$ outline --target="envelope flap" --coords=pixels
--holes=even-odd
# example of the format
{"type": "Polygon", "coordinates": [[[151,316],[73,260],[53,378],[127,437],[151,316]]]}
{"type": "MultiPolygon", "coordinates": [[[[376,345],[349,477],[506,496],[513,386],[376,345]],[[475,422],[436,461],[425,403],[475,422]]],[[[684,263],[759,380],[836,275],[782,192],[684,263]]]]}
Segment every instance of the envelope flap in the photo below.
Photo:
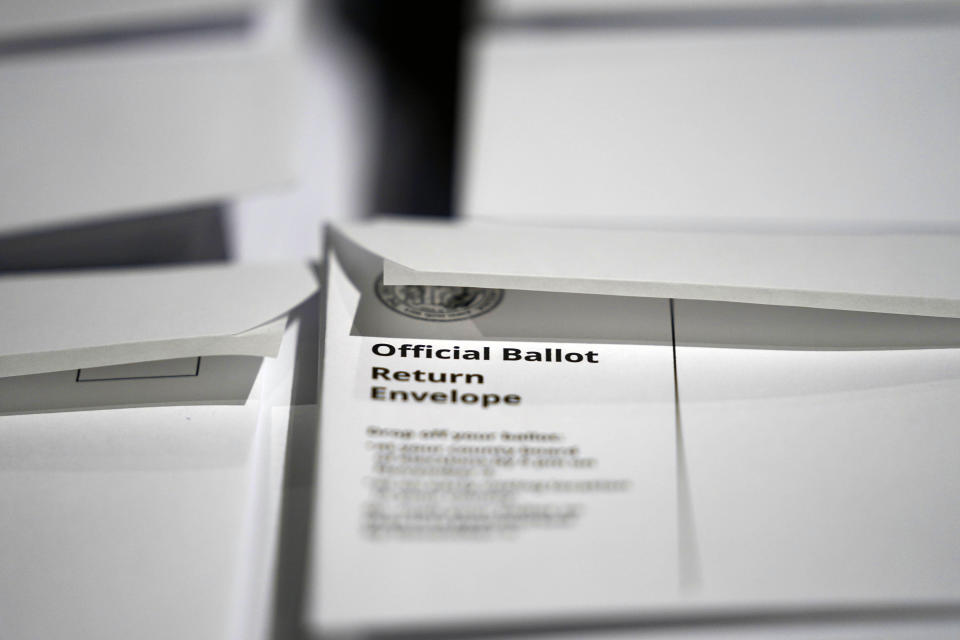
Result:
{"type": "Polygon", "coordinates": [[[57,351],[123,344],[167,341],[239,334],[280,317],[315,291],[317,283],[313,269],[307,264],[272,264],[268,265],[230,265],[98,271],[67,275],[31,275],[0,278],[0,356],[57,351]]]}
{"type": "Polygon", "coordinates": [[[960,317],[960,234],[852,234],[701,232],[518,226],[477,222],[441,224],[385,222],[341,228],[351,239],[387,260],[384,278],[386,284],[431,284],[712,300],[952,317],[960,317]]]}

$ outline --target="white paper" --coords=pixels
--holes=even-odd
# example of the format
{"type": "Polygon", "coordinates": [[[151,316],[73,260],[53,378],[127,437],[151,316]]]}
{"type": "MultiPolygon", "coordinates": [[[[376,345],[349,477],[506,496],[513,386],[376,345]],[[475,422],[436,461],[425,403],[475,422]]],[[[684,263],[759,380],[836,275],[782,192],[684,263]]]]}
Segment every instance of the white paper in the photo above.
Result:
{"type": "Polygon", "coordinates": [[[1,417],[2,452],[0,504],[5,515],[0,522],[0,635],[12,638],[95,638],[114,637],[169,638],[220,638],[229,606],[230,587],[237,578],[236,560],[245,504],[245,469],[256,424],[256,408],[238,407],[155,408],[1,417]]]}
{"type": "Polygon", "coordinates": [[[439,224],[380,221],[376,223],[339,226],[351,240],[386,259],[384,281],[389,284],[427,284],[726,301],[935,316],[960,317],[960,234],[837,234],[698,232],[658,232],[633,229],[559,227],[496,224],[476,222],[439,224]]]}
{"type": "Polygon", "coordinates": [[[210,202],[292,182],[296,174],[293,141],[298,121],[297,67],[291,53],[280,47],[270,47],[247,32],[224,37],[96,48],[11,57],[0,65],[0,168],[4,188],[0,192],[0,230],[27,231],[54,224],[210,202]]]}
{"type": "Polygon", "coordinates": [[[681,419],[702,581],[697,600],[705,606],[804,607],[960,603],[960,566],[956,535],[960,514],[954,495],[960,483],[960,437],[955,417],[960,409],[960,351],[956,349],[833,349],[709,348],[684,346],[688,318],[699,311],[681,300],[676,304],[677,362],[681,419]]]}
{"type": "MultiPolygon", "coordinates": [[[[458,212],[468,217],[495,217],[517,221],[654,220],[666,225],[774,222],[807,225],[818,223],[849,228],[866,225],[912,229],[956,225],[960,190],[960,90],[954,76],[960,60],[960,33],[955,6],[937,7],[924,19],[930,3],[902,3],[922,7],[901,9],[897,23],[828,27],[823,22],[792,28],[779,22],[774,28],[738,28],[734,19],[715,29],[702,20],[699,28],[654,28],[638,19],[632,28],[594,29],[489,30],[478,35],[472,45],[458,212]],[[915,25],[903,16],[920,15],[915,25]]],[[[736,2],[748,17],[751,3],[736,2]]],[[[818,3],[829,17],[833,3],[818,3]]],[[[867,22],[877,8],[863,7],[867,22]]]]}
{"type": "MultiPolygon", "coordinates": [[[[678,592],[672,360],[670,345],[626,345],[423,338],[410,339],[350,335],[361,297],[331,251],[328,266],[319,471],[308,616],[313,629],[326,632],[483,619],[523,619],[547,615],[598,615],[671,602],[678,592]],[[490,350],[491,360],[415,359],[375,355],[374,346],[412,344],[430,344],[434,349],[490,350]],[[469,372],[483,377],[438,383],[372,379],[377,367],[391,371],[469,372]],[[580,362],[503,361],[503,348],[580,354],[580,362]],[[393,391],[410,392],[406,402],[390,399],[393,391]],[[431,395],[442,391],[443,402],[431,395]]],[[[670,325],[666,301],[660,301],[659,318],[664,330],[670,325]]]]}
{"type": "Polygon", "coordinates": [[[0,377],[173,358],[209,355],[275,355],[283,334],[286,313],[316,290],[316,278],[310,265],[277,264],[186,267],[98,271],[66,275],[7,276],[0,279],[0,327],[0,377]]]}

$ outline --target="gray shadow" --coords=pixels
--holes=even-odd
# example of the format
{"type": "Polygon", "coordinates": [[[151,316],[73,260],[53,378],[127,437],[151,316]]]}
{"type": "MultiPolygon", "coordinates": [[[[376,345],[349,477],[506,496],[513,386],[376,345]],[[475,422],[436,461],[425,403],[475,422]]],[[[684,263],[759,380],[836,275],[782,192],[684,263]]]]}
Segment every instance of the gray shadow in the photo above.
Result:
{"type": "Polygon", "coordinates": [[[724,347],[739,347],[755,349],[805,350],[870,350],[960,348],[960,319],[739,303],[692,300],[676,300],[675,305],[677,325],[677,344],[681,346],[724,347]]]}
{"type": "Polygon", "coordinates": [[[224,13],[155,22],[134,22],[116,26],[94,26],[77,30],[30,34],[0,39],[0,58],[13,58],[55,53],[79,52],[92,49],[97,50],[158,42],[179,43],[186,39],[233,36],[245,36],[250,32],[253,24],[252,17],[243,11],[230,11],[224,13]]]}
{"type": "Polygon", "coordinates": [[[678,550],[678,564],[679,584],[682,592],[689,593],[699,590],[702,576],[699,547],[687,459],[683,429],[676,344],[675,301],[671,299],[669,303],[671,328],[675,415],[675,435],[678,550]]]}
{"type": "MultiPolygon", "coordinates": [[[[314,497],[319,481],[316,465],[320,445],[318,417],[290,409],[278,538],[278,555],[273,581],[275,593],[270,635],[275,640],[289,640],[310,637],[305,628],[305,602],[308,586],[311,531],[313,516],[314,497]]],[[[324,341],[324,326],[318,319],[325,316],[325,297],[314,294],[291,312],[289,318],[299,323],[290,406],[317,404],[322,373],[320,366],[324,341]]],[[[325,266],[318,280],[326,286],[325,266]]]]}
{"type": "Polygon", "coordinates": [[[614,632],[652,633],[668,631],[683,631],[740,632],[766,630],[773,637],[788,631],[798,631],[813,625],[853,626],[868,623],[901,623],[913,621],[960,622],[960,603],[950,602],[914,606],[879,602],[874,605],[800,608],[780,608],[772,607],[737,613],[723,610],[706,611],[695,614],[684,613],[668,614],[612,614],[594,617],[559,616],[548,620],[534,619],[504,621],[490,620],[465,625],[414,625],[401,631],[397,630],[378,629],[368,634],[368,638],[403,640],[444,638],[452,640],[509,637],[519,634],[534,636],[562,633],[572,634],[581,633],[614,632]]]}
{"type": "Polygon", "coordinates": [[[0,234],[0,272],[17,272],[62,269],[80,269],[216,262],[226,261],[228,257],[223,206],[218,203],[186,208],[145,212],[114,218],[22,232],[0,234]]]}
{"type": "Polygon", "coordinates": [[[652,8],[598,10],[582,9],[558,12],[547,10],[532,12],[519,16],[496,19],[490,25],[498,30],[525,32],[595,30],[606,31],[639,30],[687,30],[800,29],[821,30],[834,28],[853,29],[903,27],[940,26],[947,24],[960,24],[960,7],[951,2],[856,3],[841,2],[809,3],[804,5],[736,7],[652,8]]]}

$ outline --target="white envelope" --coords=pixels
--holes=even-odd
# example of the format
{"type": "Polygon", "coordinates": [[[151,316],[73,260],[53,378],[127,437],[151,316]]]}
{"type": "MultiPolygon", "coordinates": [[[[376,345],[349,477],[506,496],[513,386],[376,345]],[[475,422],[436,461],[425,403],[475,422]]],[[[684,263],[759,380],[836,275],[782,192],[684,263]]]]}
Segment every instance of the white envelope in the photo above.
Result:
{"type": "Polygon", "coordinates": [[[253,640],[270,636],[287,431],[302,409],[289,407],[300,326],[295,318],[287,329],[277,358],[264,361],[251,394],[233,406],[167,406],[0,416],[0,501],[5,515],[0,524],[0,636],[7,638],[59,638],[92,639],[121,637],[253,640]]]}
{"type": "Polygon", "coordinates": [[[472,222],[443,224],[382,221],[375,224],[340,225],[345,236],[383,258],[385,284],[426,284],[720,301],[960,318],[960,234],[830,234],[654,231],[626,228],[553,227],[472,222]]]}
{"type": "Polygon", "coordinates": [[[182,2],[111,3],[60,10],[61,3],[20,3],[0,9],[0,34],[32,29],[76,29],[82,32],[77,48],[54,40],[51,50],[12,51],[0,65],[0,168],[5,180],[0,197],[0,231],[29,231],[49,225],[205,203],[290,183],[296,178],[295,133],[300,110],[298,88],[300,68],[289,42],[276,42],[269,28],[259,28],[254,19],[208,35],[202,30],[170,37],[130,38],[91,44],[87,31],[122,23],[158,19],[161,36],[164,25],[211,12],[243,15],[255,2],[222,2],[215,0],[192,7],[182,2]],[[3,24],[9,12],[12,24],[3,24]]]}
{"type": "Polygon", "coordinates": [[[843,227],[867,225],[907,228],[955,227],[960,193],[960,146],[943,142],[956,139],[960,99],[953,80],[960,56],[955,2],[827,2],[749,1],[602,3],[573,11],[556,10],[560,2],[509,2],[471,43],[459,210],[466,216],[493,216],[513,220],[572,221],[601,217],[621,224],[646,215],[668,225],[762,221],[809,225],[813,220],[843,227]],[[542,28],[550,19],[616,24],[614,29],[542,28]],[[616,3],[623,10],[603,11],[616,3]]]}
{"type": "Polygon", "coordinates": [[[67,275],[37,275],[0,277],[0,327],[0,412],[162,402],[174,399],[244,401],[263,356],[275,356],[284,333],[287,312],[315,292],[317,284],[313,268],[305,264],[277,264],[273,265],[228,265],[92,271],[67,275]]]}
{"type": "MultiPolygon", "coordinates": [[[[640,532],[662,535],[664,523],[676,524],[672,548],[679,550],[668,578],[662,565],[643,560],[658,577],[643,588],[607,597],[607,607],[587,605],[589,597],[567,607],[565,599],[574,590],[562,570],[554,572],[555,584],[503,604],[498,597],[511,579],[509,570],[496,579],[482,572],[471,573],[471,583],[455,584],[443,567],[472,572],[470,547],[434,543],[435,558],[423,541],[375,550],[378,564],[362,576],[380,585],[376,566],[404,567],[410,556],[422,561],[415,573],[393,575],[384,584],[375,588],[363,580],[354,585],[338,560],[314,565],[310,620],[318,628],[447,628],[464,623],[475,629],[544,622],[582,626],[617,619],[622,625],[689,616],[954,615],[960,610],[960,567],[953,533],[960,514],[949,491],[960,483],[960,439],[951,423],[960,396],[957,237],[664,234],[624,230],[382,222],[338,227],[326,239],[336,260],[327,265],[349,283],[326,301],[327,317],[337,319],[333,337],[328,326],[323,378],[338,392],[323,411],[322,487],[326,487],[313,542],[329,554],[365,545],[353,522],[362,492],[349,489],[353,475],[373,473],[357,453],[355,411],[368,411],[371,336],[393,345],[447,340],[593,342],[612,356],[623,344],[621,356],[639,346],[652,350],[639,359],[648,363],[643,372],[631,372],[635,390],[673,389],[673,412],[651,413],[639,422],[654,429],[667,424],[676,448],[664,447],[654,436],[635,451],[657,451],[673,482],[652,474],[658,465],[638,454],[637,464],[650,473],[645,487],[660,487],[660,510],[643,511],[640,532]],[[463,322],[425,322],[399,313],[382,299],[378,284],[504,288],[499,307],[463,322]],[[392,588],[418,597],[378,600],[392,588]],[[667,344],[666,361],[652,355],[667,344]]],[[[583,409],[578,403],[591,396],[597,403],[597,417],[611,402],[637,400],[603,378],[595,390],[587,379],[576,393],[536,396],[547,408],[583,409]]],[[[366,423],[408,429],[428,426],[415,414],[389,406],[366,423]]],[[[528,381],[513,380],[509,369],[486,369],[524,393],[542,393],[536,382],[546,372],[531,368],[528,381]]],[[[483,417],[450,410],[444,427],[480,429],[488,425],[483,417]]],[[[385,367],[437,369],[446,363],[427,360],[371,359],[385,367]]],[[[602,567],[607,560],[598,547],[581,544],[583,562],[602,567]]],[[[608,448],[589,442],[602,464],[621,453],[611,437],[608,448]]],[[[540,568],[571,558],[553,557],[553,542],[543,544],[540,568]]],[[[624,563],[651,556],[654,547],[638,542],[624,563]]],[[[616,519],[591,531],[601,541],[616,519]]],[[[624,526],[634,527],[637,513],[623,512],[624,526]]],[[[608,588],[623,576],[590,583],[608,588]]],[[[504,559],[521,547],[503,546],[504,559]]]]}

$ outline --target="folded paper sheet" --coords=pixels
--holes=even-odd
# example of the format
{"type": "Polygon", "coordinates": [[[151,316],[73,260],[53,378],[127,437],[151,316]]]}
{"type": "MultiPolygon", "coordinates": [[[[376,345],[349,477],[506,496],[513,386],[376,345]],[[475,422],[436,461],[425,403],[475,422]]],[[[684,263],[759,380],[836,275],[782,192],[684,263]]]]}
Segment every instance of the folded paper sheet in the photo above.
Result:
{"type": "Polygon", "coordinates": [[[960,318],[960,234],[832,234],[695,232],[502,225],[478,222],[455,224],[380,222],[375,224],[343,226],[343,232],[358,244],[385,258],[384,283],[462,286],[722,301],[960,318]]]}
{"type": "Polygon", "coordinates": [[[88,272],[69,275],[32,275],[0,278],[0,328],[0,378],[74,369],[186,357],[236,355],[275,356],[283,334],[286,313],[313,293],[317,285],[312,267],[299,264],[188,267],[88,272]]]}

